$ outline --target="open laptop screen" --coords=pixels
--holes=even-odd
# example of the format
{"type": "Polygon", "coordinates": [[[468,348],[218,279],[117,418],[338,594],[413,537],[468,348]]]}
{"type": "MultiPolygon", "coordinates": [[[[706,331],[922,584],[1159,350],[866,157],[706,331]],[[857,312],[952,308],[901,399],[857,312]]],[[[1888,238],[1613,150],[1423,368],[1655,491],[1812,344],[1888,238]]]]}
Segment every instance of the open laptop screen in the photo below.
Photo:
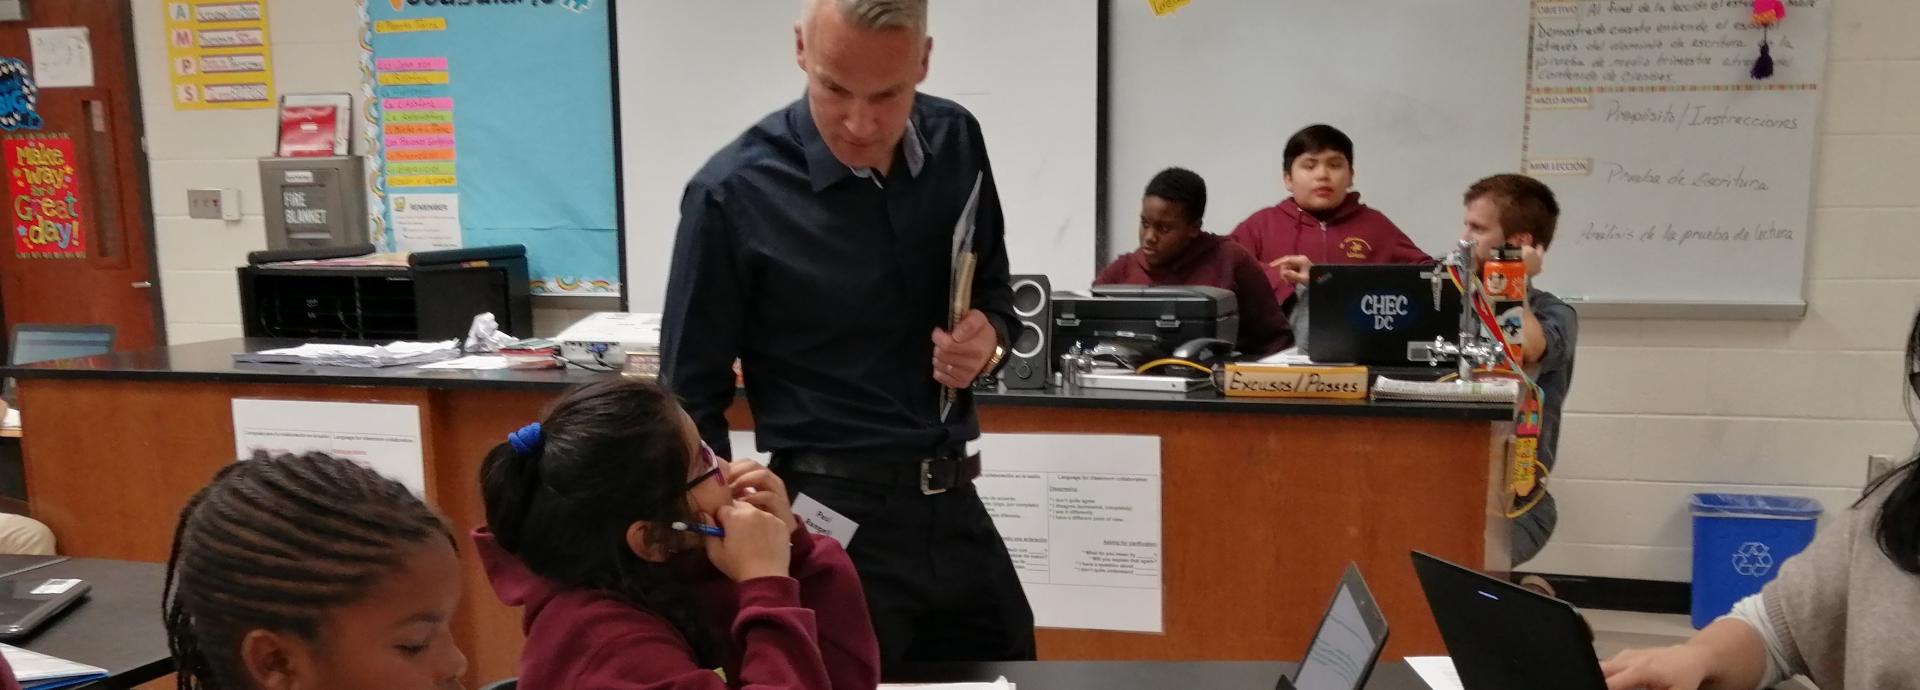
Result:
{"type": "Polygon", "coordinates": [[[1348,587],[1342,586],[1337,592],[1331,607],[1318,630],[1294,680],[1296,690],[1356,690],[1364,682],[1367,670],[1379,652],[1379,644],[1369,630],[1358,603],[1348,587]]]}
{"type": "Polygon", "coordinates": [[[27,364],[62,359],[100,355],[111,351],[114,337],[112,331],[42,330],[22,328],[17,331],[10,359],[12,364],[27,364]]]}

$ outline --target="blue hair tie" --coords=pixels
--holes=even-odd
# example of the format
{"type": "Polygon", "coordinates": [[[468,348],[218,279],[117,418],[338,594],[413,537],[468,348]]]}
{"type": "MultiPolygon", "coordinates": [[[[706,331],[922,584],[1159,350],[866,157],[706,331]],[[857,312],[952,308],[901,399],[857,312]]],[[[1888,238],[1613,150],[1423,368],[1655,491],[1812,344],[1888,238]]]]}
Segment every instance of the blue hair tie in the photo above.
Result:
{"type": "Polygon", "coordinates": [[[523,456],[531,456],[542,442],[542,427],[540,423],[536,422],[527,425],[508,435],[507,440],[517,454],[523,456]]]}

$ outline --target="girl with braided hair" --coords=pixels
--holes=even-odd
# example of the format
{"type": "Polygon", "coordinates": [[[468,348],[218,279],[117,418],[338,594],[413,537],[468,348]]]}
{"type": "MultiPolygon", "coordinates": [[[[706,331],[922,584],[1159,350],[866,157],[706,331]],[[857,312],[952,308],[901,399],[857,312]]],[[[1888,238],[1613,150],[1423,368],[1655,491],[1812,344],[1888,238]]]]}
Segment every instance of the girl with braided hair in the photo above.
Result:
{"type": "Polygon", "coordinates": [[[271,457],[257,452],[252,459],[227,465],[183,507],[175,533],[163,597],[164,618],[180,690],[437,690],[458,688],[467,662],[452,640],[449,626],[461,589],[460,569],[449,530],[435,513],[400,484],[356,463],[322,454],[271,457]]]}
{"type": "Polygon", "coordinates": [[[879,653],[860,582],[846,553],[834,540],[809,533],[793,517],[784,486],[772,472],[752,461],[727,462],[713,456],[673,397],[653,384],[613,378],[564,393],[539,424],[529,424],[492,450],[481,469],[487,527],[473,535],[490,582],[503,603],[524,608],[521,687],[576,690],[646,689],[799,688],[870,690],[879,682],[879,653]]]}

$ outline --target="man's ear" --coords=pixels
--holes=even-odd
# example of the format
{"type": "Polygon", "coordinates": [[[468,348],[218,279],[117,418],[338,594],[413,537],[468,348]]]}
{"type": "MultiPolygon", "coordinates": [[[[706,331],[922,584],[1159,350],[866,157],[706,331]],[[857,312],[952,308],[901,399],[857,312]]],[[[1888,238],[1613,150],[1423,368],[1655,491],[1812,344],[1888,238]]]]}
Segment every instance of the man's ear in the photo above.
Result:
{"type": "Polygon", "coordinates": [[[240,644],[240,662],[252,685],[263,690],[298,690],[315,684],[318,667],[309,644],[293,635],[261,629],[256,629],[244,634],[240,644]]]}
{"type": "Polygon", "coordinates": [[[805,73],[810,73],[806,56],[806,52],[804,32],[804,20],[794,25],[795,56],[797,66],[805,73]]]}
{"type": "Polygon", "coordinates": [[[1534,246],[1535,244],[1532,233],[1515,233],[1507,236],[1506,243],[1521,247],[1534,246]]]}
{"type": "Polygon", "coordinates": [[[628,548],[638,557],[644,560],[655,563],[664,563],[670,555],[667,549],[662,545],[653,539],[652,528],[650,523],[643,521],[636,521],[630,525],[626,533],[626,540],[628,548]]]}

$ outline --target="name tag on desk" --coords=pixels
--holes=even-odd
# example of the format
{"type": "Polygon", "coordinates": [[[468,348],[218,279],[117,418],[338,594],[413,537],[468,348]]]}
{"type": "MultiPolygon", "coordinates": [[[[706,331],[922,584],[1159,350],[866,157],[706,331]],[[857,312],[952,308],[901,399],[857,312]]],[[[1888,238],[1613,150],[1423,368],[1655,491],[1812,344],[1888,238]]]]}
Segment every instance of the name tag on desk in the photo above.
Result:
{"type": "Polygon", "coordinates": [[[792,512],[806,527],[810,532],[833,539],[844,548],[849,545],[859,527],[857,523],[808,496],[802,494],[797,496],[792,505],[792,512]]]}

